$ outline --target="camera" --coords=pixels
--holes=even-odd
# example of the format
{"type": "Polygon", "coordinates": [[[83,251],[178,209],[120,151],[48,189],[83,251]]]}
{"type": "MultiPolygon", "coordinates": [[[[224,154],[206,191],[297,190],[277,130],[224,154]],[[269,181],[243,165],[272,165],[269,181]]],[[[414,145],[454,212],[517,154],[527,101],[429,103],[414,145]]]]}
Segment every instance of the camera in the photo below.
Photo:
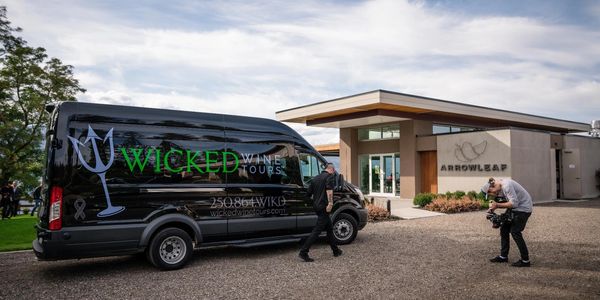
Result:
{"type": "Polygon", "coordinates": [[[497,203],[503,203],[508,202],[507,198],[506,197],[501,195],[499,196],[493,196],[489,195],[485,198],[489,201],[493,201],[497,203]]]}
{"type": "Polygon", "coordinates": [[[497,214],[493,212],[488,212],[486,218],[487,219],[492,223],[492,228],[496,228],[495,229],[499,228],[505,224],[509,224],[512,220],[512,216],[510,212],[508,211],[502,214],[497,214]]]}

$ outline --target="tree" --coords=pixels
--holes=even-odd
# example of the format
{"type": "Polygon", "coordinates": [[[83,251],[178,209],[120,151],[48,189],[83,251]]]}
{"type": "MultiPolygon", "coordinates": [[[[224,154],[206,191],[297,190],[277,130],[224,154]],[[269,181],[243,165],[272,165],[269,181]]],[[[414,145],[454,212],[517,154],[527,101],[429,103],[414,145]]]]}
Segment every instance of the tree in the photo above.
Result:
{"type": "Polygon", "coordinates": [[[45,110],[46,105],[58,101],[76,101],[76,94],[85,92],[73,75],[73,66],[65,65],[57,58],[48,58],[45,48],[28,46],[26,41],[14,34],[21,31],[19,27],[13,28],[6,15],[6,7],[0,6],[0,134],[0,183],[9,180],[18,180],[24,182],[28,187],[35,186],[42,174],[44,159],[43,147],[45,126],[49,121],[49,115],[45,110]]]}

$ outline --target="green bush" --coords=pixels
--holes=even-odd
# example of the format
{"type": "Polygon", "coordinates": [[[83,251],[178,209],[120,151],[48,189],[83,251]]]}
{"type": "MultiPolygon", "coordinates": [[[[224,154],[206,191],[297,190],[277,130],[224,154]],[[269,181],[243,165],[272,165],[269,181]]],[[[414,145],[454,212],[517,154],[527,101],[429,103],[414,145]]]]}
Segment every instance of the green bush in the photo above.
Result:
{"type": "Polygon", "coordinates": [[[449,191],[445,193],[445,198],[448,200],[450,200],[454,198],[454,194],[451,192],[449,191]]]}
{"type": "Polygon", "coordinates": [[[472,191],[467,192],[467,197],[473,200],[479,200],[478,195],[478,193],[472,190],[472,191]]]}
{"type": "Polygon", "coordinates": [[[28,208],[23,208],[22,210],[23,214],[27,215],[28,213],[29,215],[30,209],[28,208]]]}
{"type": "Polygon", "coordinates": [[[419,207],[423,207],[432,202],[435,197],[436,199],[436,195],[431,193],[418,193],[413,200],[413,204],[419,206],[419,207]]]}
{"type": "Polygon", "coordinates": [[[478,193],[478,197],[477,199],[488,202],[488,199],[487,201],[485,193],[481,192],[478,193]]]}
{"type": "Polygon", "coordinates": [[[461,190],[454,192],[453,194],[453,198],[459,200],[457,199],[461,199],[467,194],[463,191],[459,191],[461,190]]]}
{"type": "Polygon", "coordinates": [[[489,209],[489,202],[484,200],[478,199],[480,200],[476,200],[479,201],[480,204],[482,209],[489,209]]]}

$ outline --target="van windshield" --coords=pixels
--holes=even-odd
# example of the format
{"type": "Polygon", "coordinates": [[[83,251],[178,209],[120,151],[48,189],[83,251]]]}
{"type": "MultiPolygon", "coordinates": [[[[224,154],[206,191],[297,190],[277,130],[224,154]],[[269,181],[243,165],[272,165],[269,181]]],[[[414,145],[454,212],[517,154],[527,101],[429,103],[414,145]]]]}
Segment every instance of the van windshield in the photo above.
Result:
{"type": "Polygon", "coordinates": [[[320,173],[325,167],[324,163],[318,158],[312,154],[304,153],[300,153],[299,157],[302,177],[303,182],[306,186],[312,179],[312,178],[320,174],[320,173]]]}

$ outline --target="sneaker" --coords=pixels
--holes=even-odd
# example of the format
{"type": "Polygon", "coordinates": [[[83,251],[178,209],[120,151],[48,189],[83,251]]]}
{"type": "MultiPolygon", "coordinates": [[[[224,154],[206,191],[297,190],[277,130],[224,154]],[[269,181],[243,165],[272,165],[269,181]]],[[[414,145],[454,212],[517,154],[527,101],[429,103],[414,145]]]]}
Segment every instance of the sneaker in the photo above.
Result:
{"type": "Polygon", "coordinates": [[[490,262],[497,263],[503,263],[508,262],[508,258],[503,258],[499,256],[497,256],[495,257],[491,259],[490,258],[490,262]]]}
{"type": "Polygon", "coordinates": [[[513,267],[530,267],[531,263],[529,262],[525,262],[522,260],[520,260],[512,264],[513,267]]]}
{"type": "Polygon", "coordinates": [[[299,253],[299,255],[298,255],[300,258],[301,259],[305,262],[312,262],[315,260],[311,258],[310,258],[308,254],[309,253],[299,253]]]}
{"type": "Polygon", "coordinates": [[[333,250],[333,255],[334,257],[338,257],[342,255],[343,253],[343,251],[342,250],[338,248],[338,250],[337,248],[334,252],[333,250]]]}

